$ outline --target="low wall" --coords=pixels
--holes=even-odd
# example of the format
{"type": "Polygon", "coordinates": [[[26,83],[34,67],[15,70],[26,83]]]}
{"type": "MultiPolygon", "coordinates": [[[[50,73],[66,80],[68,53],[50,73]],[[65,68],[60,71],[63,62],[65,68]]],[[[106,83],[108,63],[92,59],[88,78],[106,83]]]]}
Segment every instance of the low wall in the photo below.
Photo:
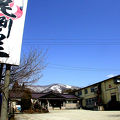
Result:
{"type": "Polygon", "coordinates": [[[78,107],[76,103],[66,103],[65,108],[68,109],[77,109],[78,107]]]}

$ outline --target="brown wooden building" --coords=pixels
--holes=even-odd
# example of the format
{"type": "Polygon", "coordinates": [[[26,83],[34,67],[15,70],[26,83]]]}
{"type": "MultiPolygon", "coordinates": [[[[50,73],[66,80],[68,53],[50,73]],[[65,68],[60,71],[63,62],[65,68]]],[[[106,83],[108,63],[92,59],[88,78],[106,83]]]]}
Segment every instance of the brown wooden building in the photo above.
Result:
{"type": "MultiPolygon", "coordinates": [[[[78,109],[79,107],[79,98],[74,95],[70,94],[64,94],[56,93],[52,91],[45,93],[32,93],[32,98],[31,100],[34,105],[36,102],[40,102],[38,103],[43,107],[49,109],[47,110],[52,109],[78,109]]],[[[22,95],[22,93],[18,94],[17,94],[13,92],[11,92],[10,95],[11,106],[15,108],[14,109],[16,109],[15,107],[18,105],[20,106],[21,105],[20,103],[22,95]]]]}

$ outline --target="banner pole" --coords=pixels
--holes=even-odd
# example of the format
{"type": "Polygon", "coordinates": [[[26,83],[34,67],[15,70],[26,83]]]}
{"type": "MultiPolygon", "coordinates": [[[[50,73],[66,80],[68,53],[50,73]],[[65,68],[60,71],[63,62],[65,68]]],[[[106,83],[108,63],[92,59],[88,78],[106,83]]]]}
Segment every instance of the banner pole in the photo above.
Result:
{"type": "Polygon", "coordinates": [[[1,63],[0,70],[0,84],[1,86],[2,77],[3,65],[5,64],[1,63]]]}
{"type": "Polygon", "coordinates": [[[4,86],[2,92],[2,101],[1,114],[1,119],[0,120],[8,120],[8,100],[9,90],[10,76],[10,71],[11,65],[6,64],[6,73],[4,82],[4,86]]]}
{"type": "Polygon", "coordinates": [[[0,68],[0,115],[1,113],[1,106],[2,102],[1,104],[2,100],[1,92],[2,86],[2,77],[3,65],[5,64],[1,63],[0,68]]]}

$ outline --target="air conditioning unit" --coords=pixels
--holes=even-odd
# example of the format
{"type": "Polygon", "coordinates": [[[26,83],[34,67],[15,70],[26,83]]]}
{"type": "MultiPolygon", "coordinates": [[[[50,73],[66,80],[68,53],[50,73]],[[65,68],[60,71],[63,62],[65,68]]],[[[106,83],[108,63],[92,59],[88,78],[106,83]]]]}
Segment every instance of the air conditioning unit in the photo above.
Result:
{"type": "Polygon", "coordinates": [[[120,83],[120,79],[117,79],[117,83],[120,83]]]}
{"type": "Polygon", "coordinates": [[[120,84],[120,78],[116,78],[115,80],[114,78],[114,83],[116,84],[120,84]]]}

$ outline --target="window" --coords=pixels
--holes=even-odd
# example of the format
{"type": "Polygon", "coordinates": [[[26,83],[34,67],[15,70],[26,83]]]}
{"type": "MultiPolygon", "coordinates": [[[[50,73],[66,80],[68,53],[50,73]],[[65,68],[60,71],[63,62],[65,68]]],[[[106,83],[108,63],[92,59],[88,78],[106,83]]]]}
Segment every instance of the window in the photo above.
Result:
{"type": "Polygon", "coordinates": [[[91,92],[94,92],[94,87],[92,87],[91,90],[91,92]]]}
{"type": "Polygon", "coordinates": [[[79,96],[82,95],[82,91],[80,90],[78,93],[79,96]]]}
{"type": "Polygon", "coordinates": [[[96,102],[97,104],[96,97],[95,97],[93,98],[86,99],[86,105],[95,105],[96,102]]]}
{"type": "Polygon", "coordinates": [[[86,99],[86,105],[90,104],[88,103],[88,99],[86,99]]]}
{"type": "Polygon", "coordinates": [[[98,86],[94,87],[94,92],[97,92],[98,90],[98,86]]]}
{"type": "Polygon", "coordinates": [[[85,94],[89,93],[88,92],[87,88],[86,90],[85,88],[85,94]]]}
{"type": "Polygon", "coordinates": [[[68,100],[68,103],[73,103],[73,101],[72,100],[68,100]]]}
{"type": "Polygon", "coordinates": [[[116,101],[116,95],[111,95],[111,101],[116,101]]]}
{"type": "Polygon", "coordinates": [[[77,103],[77,100],[73,100],[73,103],[77,103]]]}

